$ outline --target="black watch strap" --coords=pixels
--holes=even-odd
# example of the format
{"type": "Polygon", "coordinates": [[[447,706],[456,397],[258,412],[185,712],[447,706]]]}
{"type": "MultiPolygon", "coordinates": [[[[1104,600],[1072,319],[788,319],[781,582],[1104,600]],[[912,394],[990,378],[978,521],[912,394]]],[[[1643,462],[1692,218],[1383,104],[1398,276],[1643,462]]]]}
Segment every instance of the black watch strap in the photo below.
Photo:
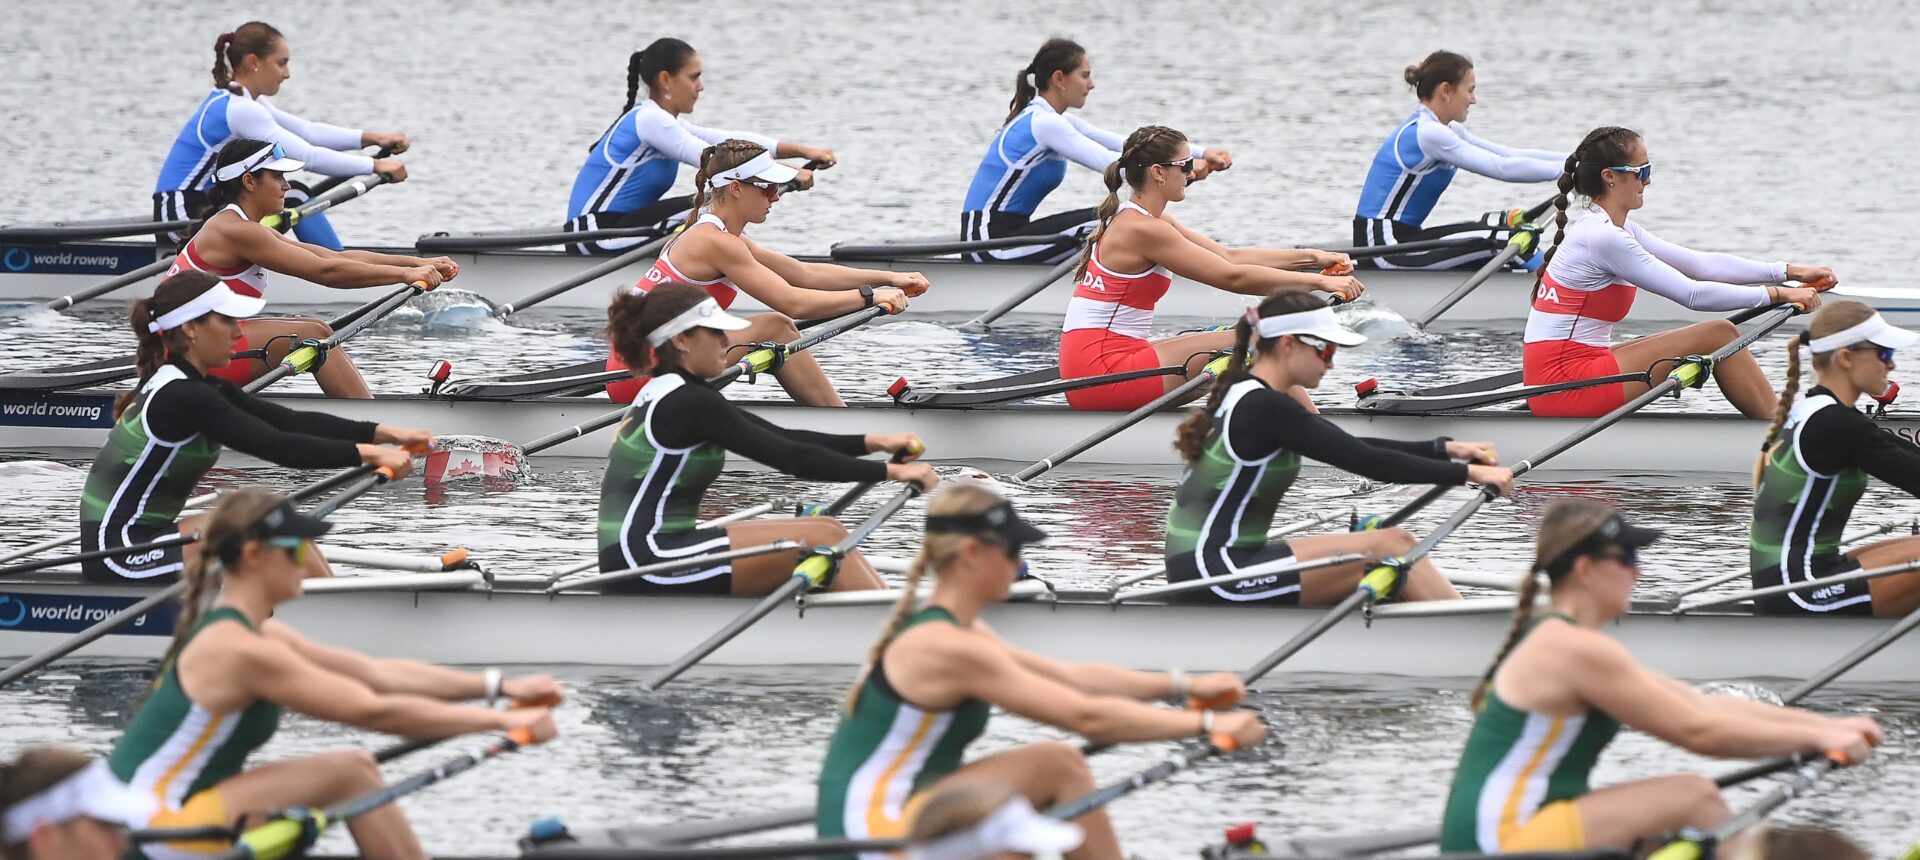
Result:
{"type": "Polygon", "coordinates": [[[863,309],[867,308],[871,308],[875,306],[875,292],[873,287],[869,285],[862,285],[858,289],[863,301],[863,309]]]}

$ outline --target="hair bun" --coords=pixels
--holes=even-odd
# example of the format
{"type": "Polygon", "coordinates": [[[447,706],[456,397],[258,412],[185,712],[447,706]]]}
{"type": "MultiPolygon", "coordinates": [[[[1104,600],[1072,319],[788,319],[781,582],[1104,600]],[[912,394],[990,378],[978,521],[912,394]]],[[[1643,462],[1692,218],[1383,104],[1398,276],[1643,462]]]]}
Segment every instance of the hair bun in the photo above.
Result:
{"type": "Polygon", "coordinates": [[[1419,87],[1421,78],[1421,69],[1419,65],[1408,65],[1403,71],[1403,80],[1410,86],[1417,88],[1419,87]]]}

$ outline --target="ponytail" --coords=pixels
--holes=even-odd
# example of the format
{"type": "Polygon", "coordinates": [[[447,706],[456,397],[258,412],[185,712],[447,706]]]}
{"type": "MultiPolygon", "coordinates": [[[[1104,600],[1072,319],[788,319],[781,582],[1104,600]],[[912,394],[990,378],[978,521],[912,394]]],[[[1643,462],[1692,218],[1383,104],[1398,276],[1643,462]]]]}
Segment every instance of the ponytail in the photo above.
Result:
{"type": "Polygon", "coordinates": [[[1533,563],[1519,589],[1514,619],[1503,644],[1476,686],[1470,700],[1470,707],[1476,710],[1482,707],[1497,670],[1510,655],[1530,627],[1543,578],[1556,584],[1571,571],[1579,558],[1593,548],[1591,542],[1597,530],[1617,514],[1612,506],[1592,499],[1571,497],[1557,500],[1546,510],[1536,534],[1533,563]]]}
{"type": "Polygon", "coordinates": [[[1542,576],[1541,571],[1533,570],[1524,578],[1517,595],[1517,603],[1513,620],[1503,644],[1476,686],[1470,698],[1470,707],[1477,712],[1483,705],[1485,696],[1491,687],[1494,676],[1498,668],[1517,645],[1531,622],[1542,576]]]}
{"type": "Polygon", "coordinates": [[[1070,39],[1054,37],[1044,43],[1027,66],[1017,72],[1014,95],[1009,106],[1009,111],[1003,125],[1017,117],[1038,93],[1044,93],[1055,71],[1070,74],[1080,67],[1086,56],[1086,49],[1070,39]]]}
{"type": "Polygon", "coordinates": [[[1562,172],[1556,182],[1558,193],[1552,198],[1552,204],[1555,211],[1555,232],[1537,270],[1531,299],[1538,297],[1542,283],[1548,268],[1564,238],[1568,218],[1569,196],[1574,186],[1574,173],[1577,163],[1575,154],[1570,154],[1566,160],[1562,172]]]}
{"type": "Polygon", "coordinates": [[[743,164],[767,151],[761,144],[739,139],[729,139],[708,147],[702,151],[694,182],[696,188],[692,205],[693,218],[705,208],[709,200],[711,190],[709,184],[713,175],[743,164]]]}
{"type": "Polygon", "coordinates": [[[1119,191],[1122,181],[1122,166],[1126,157],[1123,151],[1122,157],[1106,167],[1102,178],[1109,192],[1096,209],[1097,226],[1085,240],[1080,260],[1073,277],[1075,283],[1085,277],[1095,247],[1119,209],[1119,191]]]}
{"type": "Polygon", "coordinates": [[[636,105],[638,96],[640,82],[643,76],[642,68],[645,56],[645,50],[634,52],[630,55],[627,76],[627,87],[625,103],[620,113],[622,116],[636,105]]]}
{"type": "Polygon", "coordinates": [[[861,668],[843,700],[843,713],[852,715],[857,707],[862,689],[885,649],[897,635],[918,604],[918,589],[930,565],[930,546],[936,539],[947,540],[965,539],[961,536],[943,535],[929,535],[906,572],[900,597],[895,603],[882,629],[882,634],[871,646],[861,668]]]}
{"type": "Polygon", "coordinates": [[[664,37],[655,40],[644,48],[630,53],[626,76],[626,99],[619,115],[589,148],[590,153],[624,116],[636,106],[643,80],[649,95],[653,95],[660,72],[678,73],[696,53],[690,45],[678,38],[664,37]]]}
{"type": "MultiPolygon", "coordinates": [[[[1787,376],[1773,417],[1762,445],[1754,474],[1754,486],[1758,487],[1770,454],[1788,418],[1800,385],[1802,373],[1800,350],[1809,347],[1813,340],[1843,332],[1870,319],[1875,313],[1872,307],[1857,301],[1843,299],[1825,303],[1812,316],[1807,327],[1788,342],[1787,376]]],[[[1833,352],[1812,354],[1811,361],[1816,372],[1825,370],[1831,361],[1833,352]]]]}
{"type": "Polygon", "coordinates": [[[217,277],[199,270],[185,270],[167,278],[156,288],[152,297],[136,300],[131,306],[128,323],[136,338],[136,367],[138,376],[133,388],[116,396],[114,407],[115,420],[132,404],[151,377],[177,352],[187,349],[187,341],[179,328],[156,332],[150,330],[149,325],[164,315],[182,306],[220,283],[217,277]]]}
{"type": "Polygon", "coordinates": [[[1779,397],[1775,413],[1760,448],[1760,453],[1754,469],[1753,480],[1755,488],[1759,486],[1771,451],[1783,427],[1798,393],[1801,373],[1800,349],[1811,343],[1811,331],[1804,330],[1789,341],[1786,380],[1779,397]]]}
{"type": "Polygon", "coordinates": [[[227,32],[219,36],[214,47],[215,59],[211,72],[214,80],[214,88],[220,90],[232,90],[232,69],[227,60],[227,56],[235,37],[234,32],[227,32]]]}
{"type": "Polygon", "coordinates": [[[227,549],[245,540],[249,527],[282,501],[280,495],[259,487],[243,487],[222,494],[217,504],[201,526],[200,550],[185,566],[181,577],[185,585],[173,638],[156,674],[153,684],[156,688],[220,595],[227,576],[238,559],[237,551],[227,549]]]}

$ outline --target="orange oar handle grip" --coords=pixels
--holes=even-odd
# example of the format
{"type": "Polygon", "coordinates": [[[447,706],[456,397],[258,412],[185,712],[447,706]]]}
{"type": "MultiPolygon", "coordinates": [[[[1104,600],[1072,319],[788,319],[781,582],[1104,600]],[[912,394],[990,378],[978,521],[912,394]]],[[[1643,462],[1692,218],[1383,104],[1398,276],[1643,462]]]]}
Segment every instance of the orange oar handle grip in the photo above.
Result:
{"type": "Polygon", "coordinates": [[[524,727],[518,727],[508,731],[508,738],[516,744],[522,746],[530,746],[538,743],[531,730],[524,727]]]}
{"type": "Polygon", "coordinates": [[[376,468],[375,473],[384,476],[385,481],[391,481],[397,479],[397,473],[391,467],[381,466],[376,468]]]}
{"type": "Polygon", "coordinates": [[[1203,698],[1196,696],[1190,696],[1188,700],[1188,708],[1192,710],[1221,710],[1235,706],[1241,701],[1241,695],[1236,692],[1227,692],[1211,698],[1203,698]]]}
{"type": "Polygon", "coordinates": [[[421,280],[410,282],[410,286],[425,292],[434,290],[434,286],[429,284],[425,281],[421,280]]]}
{"type": "Polygon", "coordinates": [[[1844,750],[1836,749],[1832,749],[1825,752],[1825,757],[1839,767],[1848,767],[1857,763],[1844,750]]]}
{"type": "Polygon", "coordinates": [[[1223,752],[1236,752],[1240,747],[1239,743],[1232,735],[1224,733],[1215,733],[1208,739],[1212,746],[1223,752]]]}
{"type": "Polygon", "coordinates": [[[439,559],[444,569],[452,569],[466,562],[469,556],[469,552],[465,547],[450,550],[442,554],[439,559]]]}
{"type": "Polygon", "coordinates": [[[557,693],[550,693],[542,696],[530,698],[515,698],[512,703],[512,707],[517,708],[546,707],[557,707],[563,703],[563,696],[557,693]]]}
{"type": "Polygon", "coordinates": [[[1325,267],[1319,273],[1325,276],[1342,276],[1351,274],[1354,270],[1353,264],[1350,261],[1333,264],[1325,267]]]}

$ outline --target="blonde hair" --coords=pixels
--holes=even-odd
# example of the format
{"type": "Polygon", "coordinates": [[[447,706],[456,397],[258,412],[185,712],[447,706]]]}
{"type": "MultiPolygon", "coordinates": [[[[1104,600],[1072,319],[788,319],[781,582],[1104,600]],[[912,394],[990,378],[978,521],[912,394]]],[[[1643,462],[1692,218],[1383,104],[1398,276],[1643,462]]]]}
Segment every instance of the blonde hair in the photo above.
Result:
{"type": "Polygon", "coordinates": [[[913,819],[907,839],[913,843],[922,843],[949,836],[979,824],[1016,796],[1016,791],[1008,785],[998,783],[950,785],[933,791],[913,819]]]}
{"type": "Polygon", "coordinates": [[[1496,671],[1520,641],[1531,621],[1543,574],[1556,585],[1571,567],[1554,564],[1593,535],[1596,530],[1616,513],[1614,508],[1594,499],[1566,498],[1555,501],[1546,511],[1536,535],[1536,550],[1533,564],[1518,593],[1515,614],[1507,636],[1492,662],[1483,674],[1470,699],[1470,706],[1477,711],[1482,706],[1496,671]]]}
{"type": "Polygon", "coordinates": [[[192,634],[195,627],[217,599],[225,582],[227,567],[219,558],[219,548],[245,533],[247,529],[281,501],[281,495],[256,487],[244,487],[224,493],[201,527],[200,550],[195,559],[187,564],[182,574],[186,587],[181,597],[181,609],[175,624],[174,636],[154,681],[156,687],[192,634]]]}
{"type": "MultiPolygon", "coordinates": [[[[1753,484],[1757,488],[1773,449],[1798,393],[1801,373],[1800,349],[1814,339],[1838,333],[1866,321],[1876,312],[1869,306],[1853,300],[1836,300],[1822,305],[1812,316],[1807,329],[1789,343],[1786,381],[1781,391],[1775,413],[1762,444],[1753,475],[1753,484]]],[[[1814,354],[1812,361],[1816,372],[1825,369],[1831,361],[1832,353],[1814,354]]]]}
{"type": "Polygon", "coordinates": [[[695,180],[696,189],[692,206],[693,212],[691,217],[696,217],[709,204],[712,191],[708,186],[713,175],[743,164],[767,151],[761,144],[739,139],[727,139],[706,148],[701,154],[695,180]]]}
{"type": "MultiPolygon", "coordinates": [[[[22,751],[13,761],[0,763],[0,815],[11,810],[15,805],[45,790],[91,765],[93,759],[82,752],[60,747],[34,747],[22,751]]],[[[24,841],[0,845],[0,860],[26,860],[28,856],[24,841]]]]}
{"type": "MultiPolygon", "coordinates": [[[[861,689],[887,646],[897,636],[906,620],[917,607],[917,591],[929,568],[937,571],[948,566],[975,536],[961,533],[932,533],[925,535],[920,550],[907,570],[899,598],[844,700],[844,712],[850,715],[855,711],[861,689]]],[[[985,485],[966,481],[948,482],[930,501],[926,512],[928,516],[954,515],[963,516],[983,513],[1004,502],[1004,497],[985,485]]]]}

